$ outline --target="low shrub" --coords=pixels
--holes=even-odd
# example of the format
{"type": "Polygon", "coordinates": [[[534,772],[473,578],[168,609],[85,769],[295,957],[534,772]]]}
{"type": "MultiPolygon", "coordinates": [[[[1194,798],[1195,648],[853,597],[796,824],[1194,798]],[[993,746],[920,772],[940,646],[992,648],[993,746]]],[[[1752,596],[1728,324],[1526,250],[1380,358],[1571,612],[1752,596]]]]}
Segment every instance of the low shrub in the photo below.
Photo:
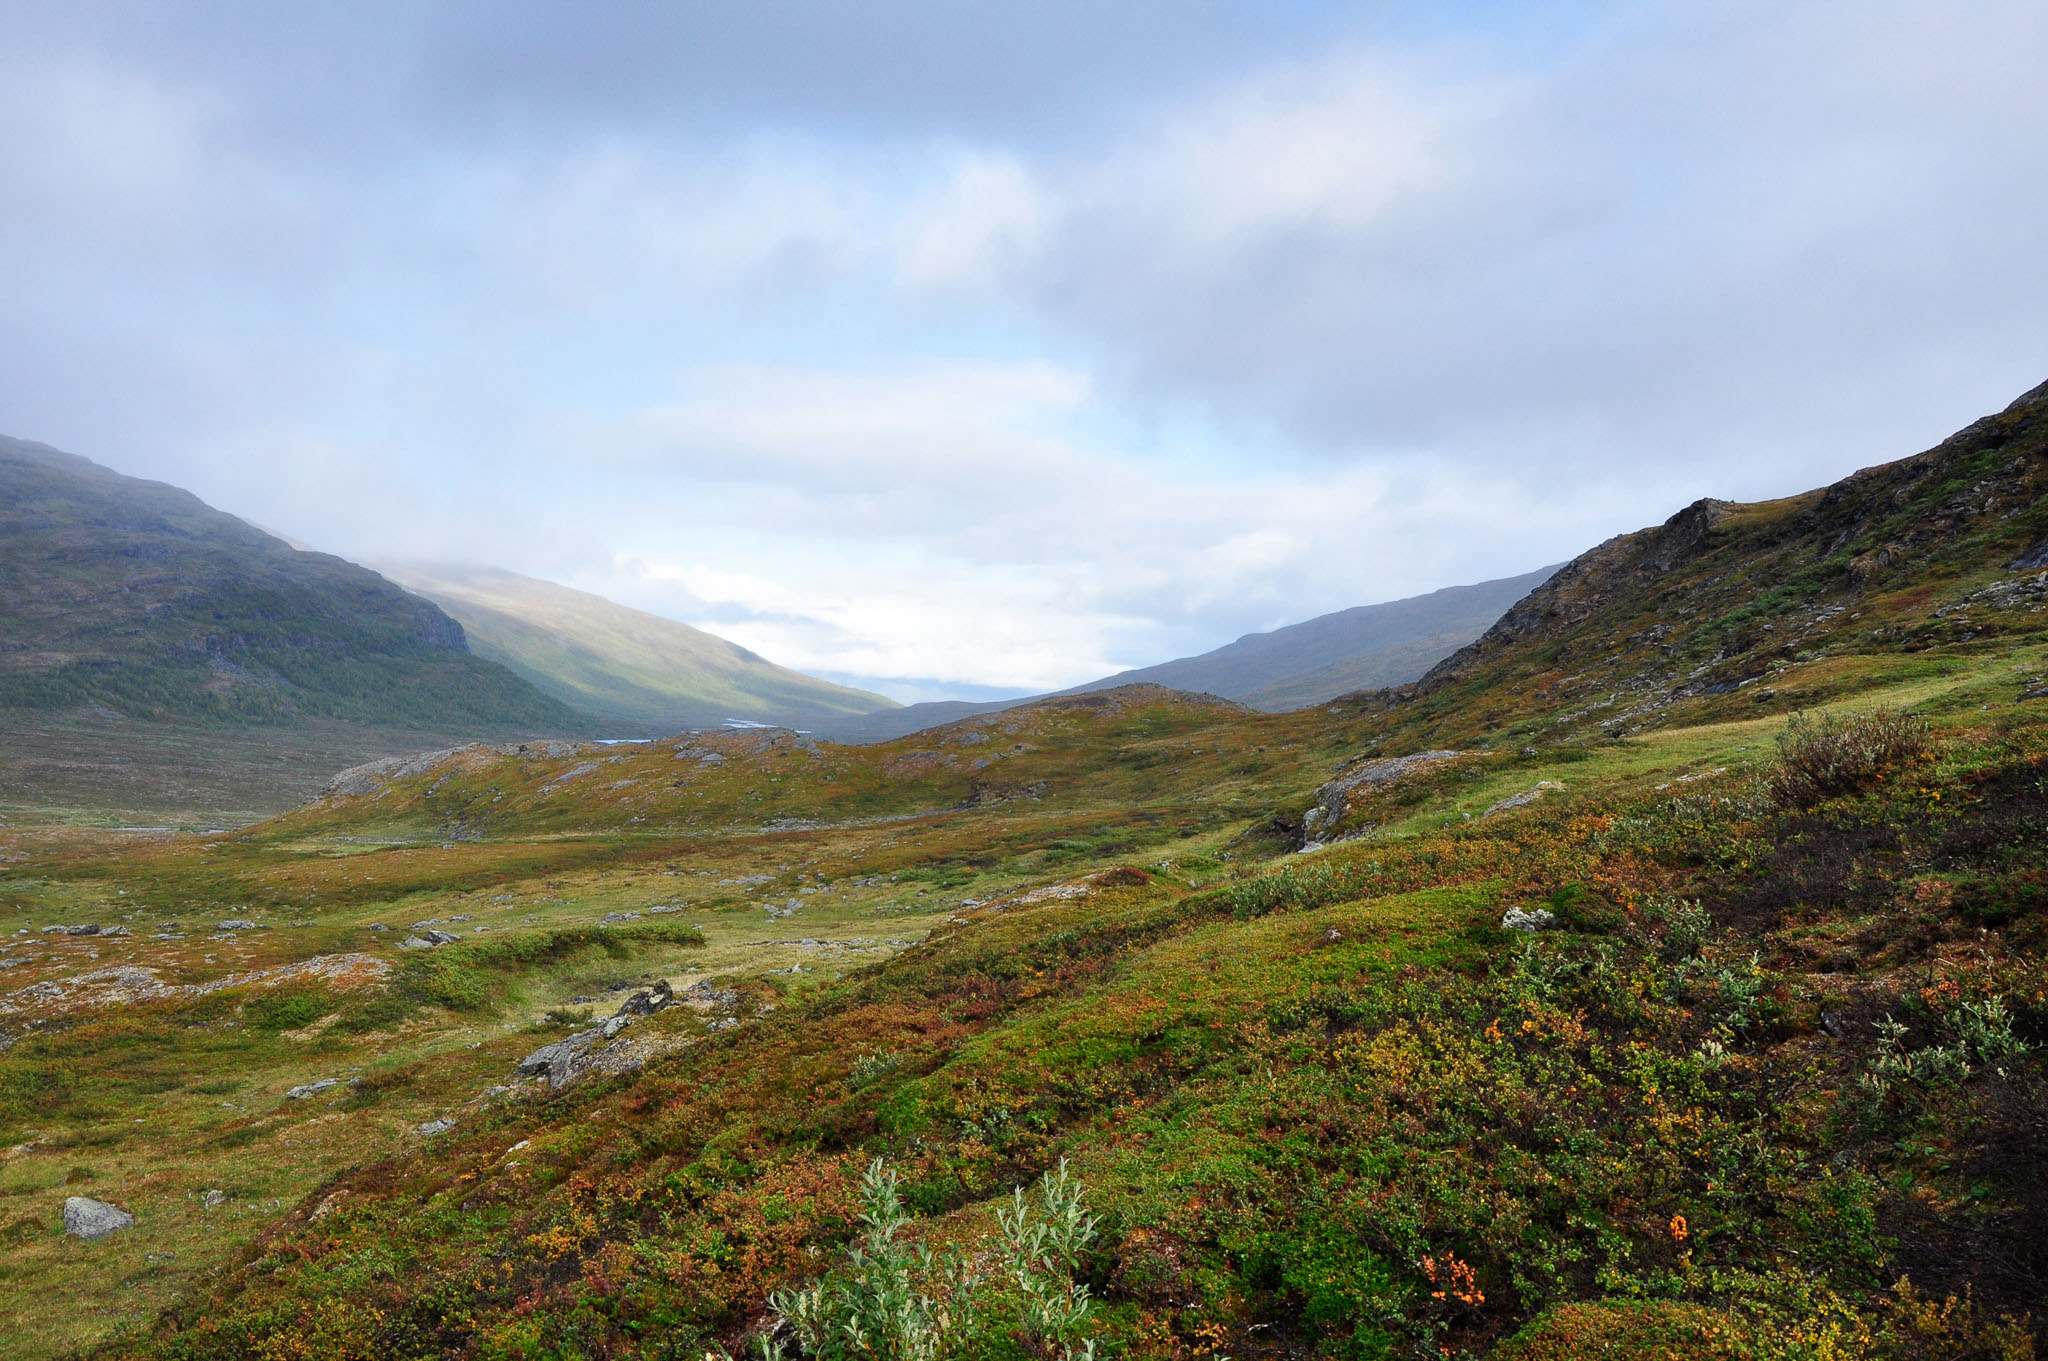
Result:
{"type": "Polygon", "coordinates": [[[1895,708],[1882,708],[1860,713],[1828,713],[1815,720],[1795,713],[1778,739],[1778,760],[1768,779],[1771,792],[1780,805],[1807,809],[1830,797],[1856,793],[1874,787],[1925,756],[1932,744],[1926,722],[1895,708]]]}
{"type": "Polygon", "coordinates": [[[984,1275],[977,1256],[907,1244],[898,1236],[914,1219],[902,1200],[898,1176],[877,1158],[862,1177],[861,1240],[848,1248],[844,1260],[813,1286],[776,1291],[768,1301],[772,1327],[758,1339],[760,1361],[790,1361],[790,1341],[807,1361],[936,1361],[987,1354],[991,1340],[1000,1339],[1048,1361],[1094,1361],[1096,1340],[1085,1335],[1096,1303],[1076,1272],[1097,1238],[1097,1225],[1064,1161],[1041,1178],[1034,1197],[1019,1188],[996,1213],[1002,1238],[999,1273],[984,1275]]]}
{"type": "Polygon", "coordinates": [[[244,1016],[251,1027],[264,1033],[300,1030],[336,1010],[339,1001],[330,992],[318,989],[303,990],[279,990],[250,997],[243,1005],[244,1016]]]}
{"type": "Polygon", "coordinates": [[[405,961],[394,981],[396,993],[414,1002],[459,1011],[476,1011],[490,1004],[500,989],[498,976],[560,961],[588,950],[600,950],[612,958],[627,958],[635,946],[654,943],[702,945],[705,937],[694,927],[678,924],[660,924],[633,928],[609,929],[591,926],[501,936],[489,941],[466,942],[415,953],[405,961]]]}

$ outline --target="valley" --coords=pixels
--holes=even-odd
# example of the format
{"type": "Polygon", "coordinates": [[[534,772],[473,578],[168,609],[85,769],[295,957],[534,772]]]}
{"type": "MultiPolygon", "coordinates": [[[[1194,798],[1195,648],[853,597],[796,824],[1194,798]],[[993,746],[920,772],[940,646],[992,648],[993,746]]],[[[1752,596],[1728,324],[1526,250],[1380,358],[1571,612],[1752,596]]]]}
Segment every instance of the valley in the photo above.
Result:
{"type": "Polygon", "coordinates": [[[16,1357],[730,1357],[796,1341],[785,1288],[858,1279],[847,1249],[880,1175],[895,1175],[903,1238],[941,1254],[899,1281],[945,1355],[1215,1357],[2031,1357],[2042,1309],[2040,1121],[2048,1118],[2048,633],[2036,545],[2048,540],[2048,393],[2039,390],[1934,450],[1779,504],[1699,507],[1583,554],[1420,681],[1278,714],[1147,684],[1046,699],[859,746],[783,729],[689,733],[615,746],[548,736],[466,743],[356,766],[291,812],[222,831],[126,830],[71,816],[0,829],[1,1355],[16,1357]],[[1065,1167],[1093,1222],[1061,1288],[1089,1305],[1053,1332],[1000,1263],[1012,1195],[1065,1167]],[[135,1223],[89,1241],[61,1231],[68,1197],[119,1205],[135,1223]]]}

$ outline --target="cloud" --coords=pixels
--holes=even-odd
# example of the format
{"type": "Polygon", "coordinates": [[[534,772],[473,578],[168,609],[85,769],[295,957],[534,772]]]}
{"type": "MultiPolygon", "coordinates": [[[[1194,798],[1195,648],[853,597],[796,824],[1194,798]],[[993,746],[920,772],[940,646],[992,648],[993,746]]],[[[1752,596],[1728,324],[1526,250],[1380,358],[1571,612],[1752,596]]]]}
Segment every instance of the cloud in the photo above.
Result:
{"type": "Polygon", "coordinates": [[[347,15],[81,2],[0,15],[0,427],[174,482],[310,542],[360,556],[468,557],[550,577],[713,627],[776,659],[831,672],[992,686],[1061,686],[1328,610],[1533,568],[1699,497],[1782,495],[1925,445],[2039,380],[2048,361],[2038,224],[2048,213],[2048,13],[2018,0],[1938,7],[1893,0],[1512,7],[926,3],[570,7],[364,4],[347,15]]]}
{"type": "Polygon", "coordinates": [[[1609,20],[1606,31],[1545,70],[1409,70],[1370,46],[1266,71],[1172,107],[1096,158],[1043,165],[1029,189],[1029,234],[983,233],[997,253],[1032,247],[1006,275],[1014,299],[1088,339],[1142,399],[1197,400],[1282,421],[1301,451],[1346,458],[1421,448],[1484,472],[1539,457],[1570,476],[1627,475],[1653,441],[1672,459],[1712,458],[1742,491],[1769,484],[1783,491],[1836,469],[1841,439],[1934,438],[1950,420],[2029,383],[2048,355],[2031,303],[2048,272],[2020,224],[2048,210],[2048,91],[2026,71],[2048,46],[2048,14],[2021,3],[1938,9],[1904,3],[1646,7],[1609,20]]]}

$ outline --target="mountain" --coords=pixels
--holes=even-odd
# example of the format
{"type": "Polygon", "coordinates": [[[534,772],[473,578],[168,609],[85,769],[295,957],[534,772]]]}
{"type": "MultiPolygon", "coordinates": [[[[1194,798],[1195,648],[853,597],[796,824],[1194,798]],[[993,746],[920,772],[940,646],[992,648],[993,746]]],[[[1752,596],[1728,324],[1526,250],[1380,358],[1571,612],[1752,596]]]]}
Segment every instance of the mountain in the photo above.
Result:
{"type": "Polygon", "coordinates": [[[1181,690],[1211,693],[1271,712],[1299,708],[1359,690],[1388,687],[1416,679],[1442,659],[1478,637],[1504,613],[1558,570],[1553,566],[1514,577],[1442,589],[1421,596],[1346,609],[1264,633],[1253,633],[1209,652],[1107,677],[1062,693],[1107,689],[1131,683],[1150,683],[1181,690]]]}
{"type": "MultiPolygon", "coordinates": [[[[1443,589],[1421,596],[1346,609],[1264,633],[1250,634],[1209,652],[1120,673],[1054,693],[1072,696],[1140,683],[1215,695],[1272,713],[1300,708],[1363,689],[1392,686],[1415,680],[1448,655],[1478,637],[1511,606],[1557,571],[1553,566],[1514,577],[1443,589]]],[[[1029,703],[1044,696],[990,702],[942,701],[921,703],[879,713],[826,720],[809,726],[839,741],[880,741],[1029,703]]]]}
{"type": "Polygon", "coordinates": [[[305,798],[335,763],[450,739],[588,731],[588,720],[467,647],[462,628],[439,608],[359,566],[328,555],[302,552],[175,487],[129,477],[41,444],[0,437],[0,785],[8,804],[133,810],[210,809],[249,817],[305,798]]]}
{"type": "Polygon", "coordinates": [[[575,714],[467,648],[462,628],[439,609],[361,567],[325,554],[301,552],[175,487],[125,476],[43,445],[0,437],[0,700],[9,711],[104,706],[138,717],[204,719],[237,724],[282,722],[301,716],[474,731],[556,728],[577,723],[575,714]]]}
{"type": "Polygon", "coordinates": [[[898,707],[883,696],[835,685],[771,663],[741,646],[689,626],[617,604],[595,595],[498,569],[424,564],[379,565],[387,576],[438,605],[461,624],[475,653],[503,664],[539,689],[584,712],[665,733],[719,725],[728,719],[799,724],[824,716],[864,714],[898,707]]]}

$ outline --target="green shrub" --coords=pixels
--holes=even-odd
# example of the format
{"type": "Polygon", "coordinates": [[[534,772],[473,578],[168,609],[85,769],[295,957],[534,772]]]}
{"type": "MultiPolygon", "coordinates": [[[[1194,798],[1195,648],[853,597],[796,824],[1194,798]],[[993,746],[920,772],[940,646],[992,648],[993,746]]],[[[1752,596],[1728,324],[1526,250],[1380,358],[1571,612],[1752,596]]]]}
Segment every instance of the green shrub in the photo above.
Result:
{"type": "Polygon", "coordinates": [[[759,1341],[762,1361],[786,1361],[785,1339],[794,1341],[807,1361],[937,1361],[980,1353],[986,1336],[1005,1336],[1026,1343],[1031,1354],[1053,1361],[1094,1361],[1095,1342],[1080,1335],[1094,1309],[1089,1290],[1074,1274],[1096,1237],[1096,1223],[1064,1161],[1040,1180],[1035,1198],[1016,1188],[1010,1204],[996,1211],[1003,1241],[1001,1280],[980,1274],[960,1250],[939,1254],[902,1243],[897,1235],[912,1222],[896,1174],[878,1157],[862,1177],[861,1241],[849,1249],[845,1261],[808,1289],[778,1291],[768,1300],[774,1328],[759,1341]]]}
{"type": "Polygon", "coordinates": [[[1926,755],[1931,744],[1926,722],[1895,708],[1882,708],[1858,714],[1826,713],[1816,720],[1795,713],[1778,739],[1778,761],[1769,778],[1771,793],[1780,804],[1795,808],[1809,808],[1830,797],[1860,792],[1880,783],[1926,755]]]}
{"type": "Polygon", "coordinates": [[[301,1029],[337,1009],[337,999],[324,990],[286,991],[280,990],[252,997],[243,1004],[243,1012],[248,1024],[254,1029],[267,1032],[281,1032],[301,1029]]]}

